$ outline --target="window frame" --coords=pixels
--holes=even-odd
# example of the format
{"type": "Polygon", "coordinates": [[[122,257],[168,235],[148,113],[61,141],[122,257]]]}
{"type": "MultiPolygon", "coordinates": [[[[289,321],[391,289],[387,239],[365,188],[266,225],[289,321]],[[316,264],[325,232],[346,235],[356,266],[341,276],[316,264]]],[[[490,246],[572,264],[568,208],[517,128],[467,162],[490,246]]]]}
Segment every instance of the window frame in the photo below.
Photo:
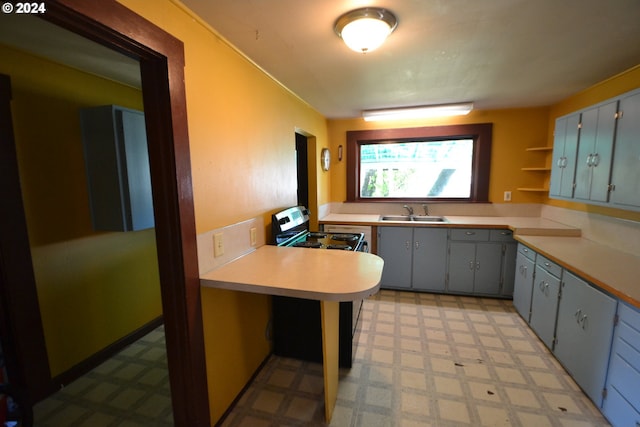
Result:
{"type": "Polygon", "coordinates": [[[489,185],[492,138],[492,123],[480,123],[478,124],[471,124],[406,128],[378,129],[354,131],[347,131],[347,147],[346,151],[347,163],[347,202],[427,202],[431,203],[444,202],[489,202],[489,185]],[[436,140],[449,140],[452,139],[473,139],[472,177],[470,197],[466,198],[433,198],[426,197],[416,198],[368,197],[364,198],[360,196],[360,146],[371,144],[385,144],[398,142],[410,142],[436,140]]]}

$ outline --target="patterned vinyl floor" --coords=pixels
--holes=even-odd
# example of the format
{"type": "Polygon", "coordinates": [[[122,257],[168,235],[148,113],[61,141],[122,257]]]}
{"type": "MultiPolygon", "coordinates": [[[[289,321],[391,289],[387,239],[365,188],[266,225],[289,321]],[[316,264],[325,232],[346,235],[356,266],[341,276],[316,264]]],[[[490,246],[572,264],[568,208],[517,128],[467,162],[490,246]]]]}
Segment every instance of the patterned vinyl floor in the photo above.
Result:
{"type": "MultiPolygon", "coordinates": [[[[355,426],[362,427],[395,426],[448,427],[477,426],[568,427],[609,426],[605,419],[513,309],[511,301],[491,299],[388,291],[382,291],[365,302],[360,340],[353,369],[341,371],[338,399],[331,426],[355,426]]],[[[322,426],[324,414],[321,365],[282,358],[272,357],[223,423],[224,427],[322,426]]]]}
{"type": "MultiPolygon", "coordinates": [[[[481,298],[389,291],[382,291],[366,301],[363,309],[360,339],[353,368],[341,371],[338,399],[331,425],[341,427],[412,427],[520,426],[525,427],[597,427],[610,425],[513,309],[511,301],[481,298]]],[[[36,427],[124,427],[172,425],[163,330],[159,329],[48,399],[38,404],[35,409],[36,427]]],[[[222,427],[324,426],[322,367],[318,364],[272,356],[222,423],[222,427]]]]}
{"type": "Polygon", "coordinates": [[[161,326],[87,374],[38,404],[34,408],[34,427],[157,427],[172,426],[173,423],[164,334],[164,330],[161,326]]]}

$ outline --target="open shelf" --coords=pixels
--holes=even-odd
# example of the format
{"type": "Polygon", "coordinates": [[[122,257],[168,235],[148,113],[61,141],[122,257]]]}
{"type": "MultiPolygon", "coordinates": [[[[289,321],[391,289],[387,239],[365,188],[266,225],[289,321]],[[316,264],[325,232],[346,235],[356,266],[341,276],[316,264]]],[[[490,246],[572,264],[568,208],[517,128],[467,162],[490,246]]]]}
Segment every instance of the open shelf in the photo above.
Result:
{"type": "Polygon", "coordinates": [[[526,167],[521,169],[521,170],[526,171],[551,171],[551,168],[547,167],[526,167]]]}
{"type": "Polygon", "coordinates": [[[518,191],[535,192],[547,192],[550,190],[546,188],[517,188],[518,191]]]}
{"type": "Polygon", "coordinates": [[[534,147],[526,148],[525,151],[549,151],[553,150],[553,147],[546,146],[544,147],[534,147]]]}

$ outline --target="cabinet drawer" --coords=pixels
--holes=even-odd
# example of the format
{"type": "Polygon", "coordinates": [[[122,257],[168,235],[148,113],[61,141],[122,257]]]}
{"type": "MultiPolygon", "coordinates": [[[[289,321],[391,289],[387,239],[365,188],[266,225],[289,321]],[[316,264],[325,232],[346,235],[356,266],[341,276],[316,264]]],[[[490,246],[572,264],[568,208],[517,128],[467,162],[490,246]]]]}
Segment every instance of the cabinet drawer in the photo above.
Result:
{"type": "Polygon", "coordinates": [[[468,241],[487,241],[489,238],[489,229],[451,229],[451,240],[468,241]]]}
{"type": "Polygon", "coordinates": [[[554,276],[560,279],[562,272],[562,267],[554,262],[539,254],[538,253],[537,258],[536,265],[539,266],[554,276]]]}
{"type": "MultiPolygon", "coordinates": [[[[620,303],[618,308],[619,322],[619,329],[617,332],[617,336],[625,341],[636,350],[636,352],[640,353],[640,312],[636,311],[623,303],[620,303]]],[[[640,359],[636,359],[636,366],[640,371],[640,359]]]]}
{"type": "Polygon", "coordinates": [[[489,240],[493,241],[502,242],[512,242],[513,240],[513,232],[510,230],[502,229],[491,229],[489,234],[490,234],[489,240]]]}
{"type": "Polygon", "coordinates": [[[524,256],[530,260],[535,262],[536,258],[536,252],[524,245],[520,243],[519,245],[518,243],[518,252],[522,253],[524,256]]]}
{"type": "Polygon", "coordinates": [[[609,372],[609,388],[615,388],[636,410],[640,410],[640,395],[636,392],[640,383],[640,373],[638,370],[640,362],[640,354],[622,340],[618,339],[614,343],[613,353],[611,357],[609,372]]]}

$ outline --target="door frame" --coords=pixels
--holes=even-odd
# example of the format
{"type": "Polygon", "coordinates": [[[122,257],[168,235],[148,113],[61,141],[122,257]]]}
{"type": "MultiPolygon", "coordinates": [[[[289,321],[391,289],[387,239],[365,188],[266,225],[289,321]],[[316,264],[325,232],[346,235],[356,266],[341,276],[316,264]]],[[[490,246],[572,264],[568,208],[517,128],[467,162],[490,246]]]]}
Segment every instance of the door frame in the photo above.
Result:
{"type": "MultiPolygon", "coordinates": [[[[146,123],[155,218],[157,251],[174,421],[176,426],[204,426],[210,424],[209,407],[200,294],[200,286],[198,265],[184,77],[184,46],[182,42],[114,0],[87,1],[83,0],[52,0],[47,3],[47,12],[39,17],[140,61],[142,79],[143,101],[146,123]]],[[[8,235],[3,235],[0,256],[0,287],[15,291],[13,295],[21,295],[20,299],[11,298],[6,304],[18,303],[14,311],[23,310],[27,313],[39,313],[35,283],[31,270],[32,281],[12,282],[6,273],[9,258],[4,250],[7,242],[27,246],[27,253],[21,257],[22,270],[32,265],[25,232],[10,230],[8,235]]],[[[18,361],[22,366],[18,371],[27,376],[26,383],[30,403],[36,402],[50,393],[51,378],[47,365],[48,383],[42,379],[43,372],[29,379],[29,373],[34,367],[18,361]]],[[[13,324],[12,338],[21,343],[35,339],[41,348],[45,348],[41,324],[32,320],[13,324]]],[[[13,214],[20,208],[23,222],[25,218],[21,200],[10,199],[13,214]]]]}

